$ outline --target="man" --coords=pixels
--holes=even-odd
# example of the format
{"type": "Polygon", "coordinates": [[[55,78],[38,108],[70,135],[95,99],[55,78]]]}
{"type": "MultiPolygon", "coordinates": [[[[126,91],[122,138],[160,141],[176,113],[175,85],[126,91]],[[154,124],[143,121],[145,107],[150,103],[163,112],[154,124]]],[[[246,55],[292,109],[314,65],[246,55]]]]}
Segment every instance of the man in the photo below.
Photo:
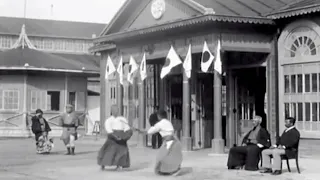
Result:
{"type": "MultiPolygon", "coordinates": [[[[161,147],[162,143],[162,138],[160,134],[161,133],[156,132],[158,133],[153,134],[152,137],[152,147],[153,149],[157,149],[161,147]]],[[[151,114],[149,118],[149,122],[150,126],[154,126],[157,121],[158,123],[158,118],[157,114],[158,112],[158,108],[159,107],[155,106],[154,111],[155,112],[151,114]]]]}
{"type": "Polygon", "coordinates": [[[111,116],[105,122],[105,129],[108,135],[108,138],[104,144],[101,148],[98,154],[97,161],[98,165],[100,165],[102,170],[104,170],[106,166],[116,166],[116,170],[124,168],[129,168],[130,164],[129,149],[128,150],[127,142],[131,137],[133,133],[130,127],[129,127],[127,119],[124,117],[119,115],[117,106],[113,105],[111,108],[111,116]]]}
{"type": "Polygon", "coordinates": [[[67,154],[65,155],[75,155],[75,143],[74,143],[77,139],[77,129],[79,125],[79,121],[78,117],[74,111],[74,109],[72,105],[68,104],[66,107],[66,113],[62,114],[60,118],[59,125],[62,126],[62,131],[61,141],[62,139],[64,143],[67,148],[67,154]]]}
{"type": "Polygon", "coordinates": [[[254,171],[258,170],[258,165],[260,158],[260,151],[266,148],[269,148],[271,144],[270,141],[270,135],[267,130],[261,127],[260,125],[263,119],[259,116],[255,116],[253,120],[253,129],[248,132],[245,136],[242,142],[242,146],[234,147],[230,149],[229,153],[228,162],[227,167],[228,165],[228,169],[239,169],[245,166],[245,170],[249,170],[254,171]]]}
{"type": "Polygon", "coordinates": [[[269,149],[262,151],[262,159],[263,163],[262,167],[265,168],[260,172],[263,173],[271,173],[274,175],[279,175],[282,173],[281,168],[281,155],[285,155],[288,157],[292,157],[296,152],[297,151],[300,138],[300,134],[298,130],[294,127],[295,123],[295,118],[289,117],[285,119],[285,125],[286,129],[278,140],[276,144],[269,149]],[[271,154],[273,158],[273,163],[271,166],[271,154]]]}

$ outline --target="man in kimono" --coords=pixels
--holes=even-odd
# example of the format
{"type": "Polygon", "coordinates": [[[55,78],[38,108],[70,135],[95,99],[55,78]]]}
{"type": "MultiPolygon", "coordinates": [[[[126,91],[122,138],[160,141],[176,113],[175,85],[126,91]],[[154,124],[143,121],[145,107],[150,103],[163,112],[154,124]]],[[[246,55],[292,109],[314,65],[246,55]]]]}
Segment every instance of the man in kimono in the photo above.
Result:
{"type": "Polygon", "coordinates": [[[77,129],[79,125],[79,121],[78,117],[74,111],[74,109],[72,105],[68,104],[66,107],[66,113],[62,114],[60,118],[59,125],[62,126],[62,131],[61,141],[62,139],[64,143],[67,148],[67,154],[65,155],[75,155],[75,143],[74,143],[77,139],[77,129]]]}
{"type": "Polygon", "coordinates": [[[248,132],[244,137],[243,141],[242,142],[242,146],[234,147],[231,148],[229,152],[228,163],[227,162],[228,169],[239,169],[245,166],[245,170],[255,171],[258,170],[258,165],[260,158],[260,152],[264,149],[269,148],[271,144],[270,137],[270,135],[267,130],[261,127],[260,125],[262,121],[262,119],[260,116],[256,116],[253,120],[253,129],[248,132]]]}
{"type": "Polygon", "coordinates": [[[285,155],[289,158],[293,156],[297,153],[300,138],[300,134],[298,130],[294,127],[296,119],[288,116],[285,121],[286,130],[283,132],[281,136],[277,141],[276,145],[273,146],[269,149],[263,150],[262,153],[262,159],[263,163],[262,167],[265,168],[260,172],[263,173],[272,173],[272,175],[279,175],[282,173],[281,168],[281,155],[285,155]],[[273,163],[271,166],[271,154],[273,158],[273,163]]]}
{"type": "Polygon", "coordinates": [[[105,122],[105,129],[107,133],[107,140],[101,148],[98,154],[97,160],[97,164],[100,165],[102,170],[104,170],[106,166],[116,166],[116,170],[119,170],[123,168],[130,168],[130,160],[129,151],[128,147],[127,142],[132,136],[133,132],[128,124],[127,119],[119,114],[118,108],[115,104],[111,108],[111,116],[105,122]]]}

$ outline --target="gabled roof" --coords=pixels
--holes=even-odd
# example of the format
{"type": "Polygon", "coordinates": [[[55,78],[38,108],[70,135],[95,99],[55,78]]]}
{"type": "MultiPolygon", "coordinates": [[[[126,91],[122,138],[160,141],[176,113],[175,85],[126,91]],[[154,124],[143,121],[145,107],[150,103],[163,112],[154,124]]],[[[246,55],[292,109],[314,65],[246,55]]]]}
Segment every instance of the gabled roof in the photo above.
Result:
{"type": "MultiPolygon", "coordinates": [[[[284,7],[292,3],[304,0],[178,0],[199,12],[199,16],[210,14],[211,16],[215,16],[220,17],[217,19],[223,19],[227,22],[230,21],[239,22],[234,20],[234,18],[238,19],[242,19],[246,18],[249,20],[245,21],[242,20],[238,23],[246,23],[251,22],[252,17],[254,19],[258,18],[263,19],[270,19],[264,15],[274,11],[280,8],[284,7]]],[[[121,18],[126,18],[122,15],[127,12],[129,7],[138,4],[143,0],[127,0],[116,14],[108,25],[103,30],[100,35],[101,36],[107,35],[114,25],[119,25],[121,18]]],[[[179,19],[176,21],[180,21],[179,19]]]]}
{"type": "Polygon", "coordinates": [[[51,37],[62,38],[87,39],[92,39],[92,35],[95,34],[97,37],[101,31],[107,24],[93,23],[79,22],[63,21],[49,20],[33,19],[29,19],[10,17],[0,17],[0,34],[19,35],[20,33],[21,27],[24,23],[29,36],[51,37]]]}
{"type": "Polygon", "coordinates": [[[296,16],[306,14],[317,12],[319,12],[320,10],[320,1],[318,0],[300,0],[302,1],[294,2],[284,7],[272,12],[268,14],[268,17],[270,17],[274,19],[296,16]]]}

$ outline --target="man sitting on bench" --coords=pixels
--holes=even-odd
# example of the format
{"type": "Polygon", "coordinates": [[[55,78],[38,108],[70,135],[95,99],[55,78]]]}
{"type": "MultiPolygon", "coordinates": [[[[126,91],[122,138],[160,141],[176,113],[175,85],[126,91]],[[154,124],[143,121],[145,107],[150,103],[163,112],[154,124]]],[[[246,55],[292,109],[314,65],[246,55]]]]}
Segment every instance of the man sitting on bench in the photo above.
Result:
{"type": "Polygon", "coordinates": [[[230,149],[229,153],[228,162],[227,167],[228,165],[228,169],[239,169],[245,166],[245,170],[249,170],[254,171],[259,170],[258,167],[258,162],[259,164],[261,150],[265,149],[270,147],[271,144],[270,139],[270,135],[266,129],[261,127],[260,125],[263,119],[259,116],[255,116],[253,120],[253,125],[254,125],[253,129],[248,132],[245,136],[242,143],[242,146],[234,147],[230,149]]]}
{"type": "Polygon", "coordinates": [[[295,123],[295,118],[289,117],[285,119],[285,123],[286,129],[278,140],[276,145],[273,146],[269,149],[262,151],[262,159],[263,163],[262,167],[265,168],[260,172],[263,173],[271,173],[274,175],[279,175],[282,173],[281,168],[282,158],[281,160],[281,155],[285,155],[289,157],[293,156],[296,152],[297,151],[300,138],[300,134],[298,130],[294,127],[295,123]],[[273,158],[273,163],[271,166],[271,154],[273,158]]]}

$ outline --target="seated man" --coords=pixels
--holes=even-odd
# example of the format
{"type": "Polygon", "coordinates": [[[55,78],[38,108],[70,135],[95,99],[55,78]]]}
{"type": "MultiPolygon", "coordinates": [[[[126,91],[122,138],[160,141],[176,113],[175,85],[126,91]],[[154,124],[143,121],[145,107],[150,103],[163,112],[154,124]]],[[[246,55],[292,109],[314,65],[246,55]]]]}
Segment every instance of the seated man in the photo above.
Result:
{"type": "Polygon", "coordinates": [[[279,175],[282,173],[281,170],[281,155],[285,155],[290,158],[291,157],[295,154],[298,148],[298,146],[300,138],[300,134],[298,130],[294,127],[295,123],[295,118],[289,117],[290,118],[286,118],[285,123],[286,129],[278,140],[276,145],[275,145],[269,149],[262,151],[262,159],[263,163],[262,167],[265,168],[260,172],[265,173],[271,173],[274,175],[279,175]],[[271,154],[273,157],[273,163],[271,166],[271,154]]]}
{"type": "Polygon", "coordinates": [[[229,153],[228,162],[227,167],[228,165],[228,169],[239,169],[243,166],[245,166],[245,170],[249,170],[253,171],[258,170],[258,165],[260,158],[260,153],[262,149],[264,149],[269,148],[271,144],[270,139],[270,135],[267,130],[261,127],[260,125],[262,121],[262,119],[260,116],[256,116],[253,120],[253,125],[254,125],[253,129],[248,132],[245,136],[242,143],[242,146],[234,147],[230,149],[229,153]]]}

